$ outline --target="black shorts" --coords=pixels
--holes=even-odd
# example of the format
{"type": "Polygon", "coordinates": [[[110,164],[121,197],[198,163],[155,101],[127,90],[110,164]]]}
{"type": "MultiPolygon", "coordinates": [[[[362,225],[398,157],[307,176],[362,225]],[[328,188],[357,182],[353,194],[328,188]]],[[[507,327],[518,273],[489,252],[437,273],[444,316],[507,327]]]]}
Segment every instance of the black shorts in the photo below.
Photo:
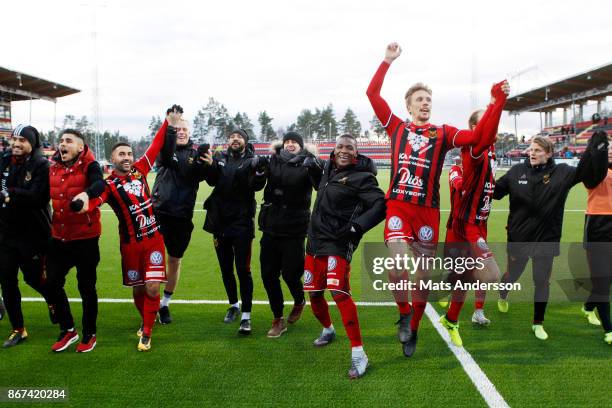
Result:
{"type": "Polygon", "coordinates": [[[612,242],[612,215],[589,215],[585,215],[584,240],[585,243],[590,242],[612,242]]]}
{"type": "Polygon", "coordinates": [[[169,255],[175,258],[182,258],[189,244],[191,236],[194,226],[191,219],[170,216],[163,214],[155,214],[159,223],[168,255],[169,255]]]}

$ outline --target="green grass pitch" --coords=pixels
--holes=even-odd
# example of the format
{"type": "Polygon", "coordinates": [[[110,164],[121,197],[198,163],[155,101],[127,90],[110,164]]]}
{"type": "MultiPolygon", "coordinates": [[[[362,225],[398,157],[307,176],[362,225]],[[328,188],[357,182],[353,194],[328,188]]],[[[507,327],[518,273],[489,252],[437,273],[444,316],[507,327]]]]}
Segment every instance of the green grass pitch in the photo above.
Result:
{"type": "MultiPolygon", "coordinates": [[[[58,328],[49,324],[44,303],[23,302],[29,339],[13,349],[0,349],[0,388],[65,388],[69,393],[68,406],[133,406],[148,407],[191,406],[365,406],[485,406],[485,402],[445,343],[425,316],[421,325],[417,354],[410,360],[403,357],[396,335],[397,310],[393,307],[358,307],[365,349],[369,355],[371,367],[365,377],[358,381],[349,381],[346,376],[350,363],[350,350],[336,306],[329,307],[339,335],[336,342],[324,349],[314,349],[311,344],[321,329],[307,307],[303,318],[278,340],[265,338],[272,318],[268,305],[255,305],[253,312],[253,334],[247,338],[237,337],[237,324],[227,325],[221,322],[227,305],[173,304],[174,324],[155,327],[151,353],[137,353],[135,332],[141,321],[133,305],[125,303],[101,303],[98,324],[98,345],[94,352],[82,355],[71,350],[55,355],[49,350],[58,333],[58,328]]],[[[491,292],[485,310],[493,325],[482,329],[469,324],[472,308],[468,300],[461,316],[461,332],[465,347],[510,406],[610,406],[610,379],[612,375],[612,349],[603,343],[602,329],[587,325],[576,303],[553,303],[549,305],[545,326],[550,336],[544,343],[531,335],[532,304],[511,302],[509,314],[500,315],[495,304],[497,296],[491,292]]],[[[223,300],[225,296],[210,235],[202,230],[204,212],[195,212],[193,239],[183,261],[182,276],[174,299],[198,299],[223,300]]],[[[98,291],[100,298],[131,298],[131,291],[121,285],[117,222],[113,212],[105,211],[103,215],[103,233],[100,243],[102,260],[98,269],[98,291]]],[[[579,242],[582,238],[584,212],[565,213],[563,242],[579,242]]],[[[494,212],[489,222],[489,242],[504,242],[507,212],[494,212]]],[[[253,245],[252,268],[256,300],[267,300],[260,277],[258,233],[253,245]]],[[[570,193],[565,209],[585,209],[586,190],[579,184],[570,193]]],[[[355,299],[360,301],[359,250],[353,261],[352,283],[355,299]]],[[[447,175],[445,171],[441,179],[442,209],[449,207],[447,175]]],[[[364,241],[381,242],[383,233],[382,223],[366,235],[364,241]]],[[[75,274],[70,273],[66,286],[69,297],[78,297],[75,274]]],[[[388,185],[389,172],[383,169],[378,177],[383,190],[388,185]]],[[[211,189],[202,183],[196,211],[211,189]]],[[[81,316],[80,304],[72,303],[72,310],[78,323],[81,316]]],[[[10,325],[6,319],[0,323],[0,332],[9,333],[10,325]]],[[[496,210],[507,208],[507,199],[493,204],[496,210]]],[[[23,296],[36,296],[30,289],[21,285],[23,296]]],[[[442,212],[440,225],[443,229],[448,212],[442,212]]],[[[0,401],[0,406],[16,406],[20,404],[0,401]]]]}

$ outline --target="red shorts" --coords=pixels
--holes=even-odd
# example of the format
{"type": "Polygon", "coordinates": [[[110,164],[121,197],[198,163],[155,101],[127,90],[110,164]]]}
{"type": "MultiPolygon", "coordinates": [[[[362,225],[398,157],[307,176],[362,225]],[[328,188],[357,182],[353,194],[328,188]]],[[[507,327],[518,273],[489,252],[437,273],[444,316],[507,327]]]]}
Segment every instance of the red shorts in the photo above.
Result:
{"type": "Polygon", "coordinates": [[[123,285],[130,287],[143,285],[148,282],[166,282],[165,261],[165,250],[163,238],[148,239],[140,242],[125,243],[121,243],[120,249],[122,260],[123,285]]]}
{"type": "Polygon", "coordinates": [[[439,236],[440,210],[436,208],[422,206],[411,203],[395,200],[387,200],[387,206],[385,228],[384,234],[385,242],[395,239],[400,239],[412,244],[418,243],[422,250],[435,251],[438,242],[439,236]]]}
{"type": "Polygon", "coordinates": [[[457,242],[466,242],[471,244],[470,246],[472,253],[475,257],[488,258],[494,255],[490,250],[486,241],[487,237],[487,224],[482,224],[478,225],[470,223],[459,223],[457,222],[453,224],[452,234],[454,238],[458,240],[457,242]]]}
{"type": "Polygon", "coordinates": [[[326,289],[344,292],[350,295],[350,286],[349,282],[350,274],[350,264],[346,259],[339,256],[314,256],[307,254],[305,259],[304,272],[304,291],[322,291],[326,289]]]}

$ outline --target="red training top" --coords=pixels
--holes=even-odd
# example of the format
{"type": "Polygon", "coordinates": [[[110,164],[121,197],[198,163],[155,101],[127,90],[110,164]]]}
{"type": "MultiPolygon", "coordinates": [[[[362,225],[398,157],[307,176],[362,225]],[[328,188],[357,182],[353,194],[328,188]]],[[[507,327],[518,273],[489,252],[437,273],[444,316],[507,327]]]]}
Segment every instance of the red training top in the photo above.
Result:
{"type": "Polygon", "coordinates": [[[157,132],[151,144],[143,156],[133,164],[130,172],[126,175],[117,175],[114,170],[106,180],[107,185],[105,190],[99,198],[92,200],[92,207],[97,207],[106,202],[111,206],[119,221],[119,230],[121,243],[140,242],[147,238],[152,238],[161,236],[158,223],[153,212],[150,189],[146,178],[154,163],[164,143],[164,138],[168,124],[165,120],[163,124],[157,132]]]}

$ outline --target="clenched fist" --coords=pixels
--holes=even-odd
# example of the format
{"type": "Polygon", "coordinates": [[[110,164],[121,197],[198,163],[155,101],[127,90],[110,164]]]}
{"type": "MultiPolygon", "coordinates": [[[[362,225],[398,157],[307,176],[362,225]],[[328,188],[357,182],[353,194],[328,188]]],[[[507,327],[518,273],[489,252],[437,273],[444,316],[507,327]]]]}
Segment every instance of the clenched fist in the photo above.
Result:
{"type": "Polygon", "coordinates": [[[397,58],[401,55],[402,50],[398,43],[394,42],[388,45],[385,52],[385,61],[390,64],[397,58]]]}

